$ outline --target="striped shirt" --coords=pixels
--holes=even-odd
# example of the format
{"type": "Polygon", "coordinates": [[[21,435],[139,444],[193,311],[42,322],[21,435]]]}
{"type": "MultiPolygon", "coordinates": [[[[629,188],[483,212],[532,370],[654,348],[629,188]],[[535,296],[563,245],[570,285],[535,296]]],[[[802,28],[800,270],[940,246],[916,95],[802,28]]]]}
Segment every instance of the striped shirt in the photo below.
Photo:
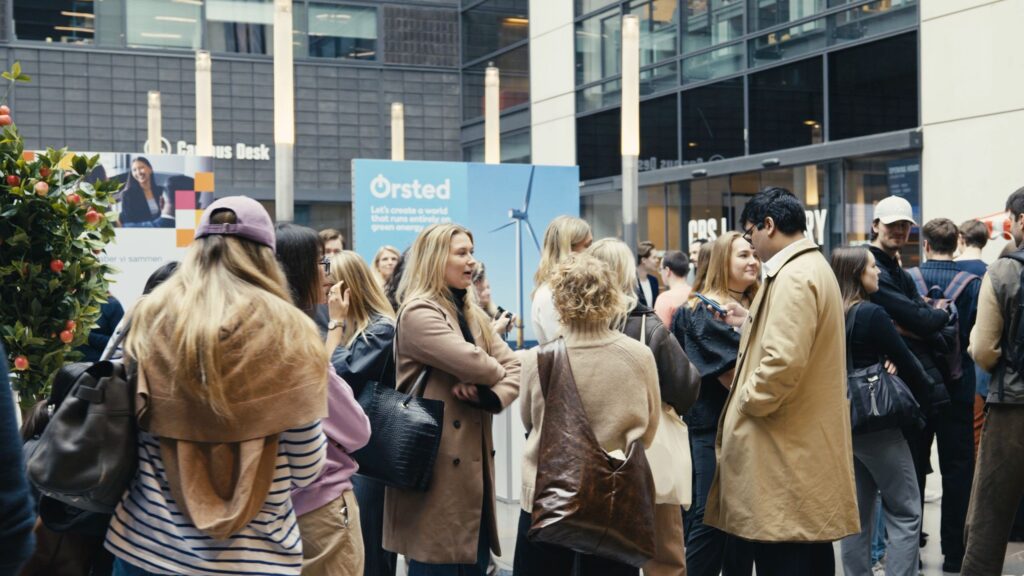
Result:
{"type": "Polygon", "coordinates": [[[195,528],[181,512],[173,499],[165,475],[158,440],[141,429],[138,433],[138,470],[111,521],[106,538],[106,548],[122,560],[151,572],[198,575],[298,575],[301,571],[303,555],[301,539],[290,496],[292,490],[309,485],[316,479],[324,462],[327,444],[320,422],[281,433],[276,463],[276,472],[267,500],[258,514],[243,530],[225,540],[214,540],[195,528]]]}

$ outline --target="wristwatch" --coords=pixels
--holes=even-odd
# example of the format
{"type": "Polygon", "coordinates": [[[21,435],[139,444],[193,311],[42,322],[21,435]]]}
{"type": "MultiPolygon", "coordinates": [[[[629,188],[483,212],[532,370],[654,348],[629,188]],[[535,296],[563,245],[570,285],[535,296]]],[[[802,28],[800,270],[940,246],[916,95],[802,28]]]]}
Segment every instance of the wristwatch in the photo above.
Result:
{"type": "Polygon", "coordinates": [[[331,319],[327,325],[329,332],[339,328],[344,328],[345,322],[344,320],[337,320],[331,319]]]}

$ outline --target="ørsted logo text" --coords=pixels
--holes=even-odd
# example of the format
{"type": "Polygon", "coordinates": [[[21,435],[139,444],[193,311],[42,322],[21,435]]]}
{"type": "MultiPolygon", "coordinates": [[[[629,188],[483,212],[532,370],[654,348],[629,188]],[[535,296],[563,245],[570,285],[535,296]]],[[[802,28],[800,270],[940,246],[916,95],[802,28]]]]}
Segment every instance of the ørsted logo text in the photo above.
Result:
{"type": "Polygon", "coordinates": [[[446,179],[440,184],[422,184],[418,179],[405,183],[392,183],[380,173],[370,182],[370,191],[373,196],[382,199],[386,198],[421,199],[439,199],[446,200],[450,199],[451,187],[450,179],[446,179]]]}

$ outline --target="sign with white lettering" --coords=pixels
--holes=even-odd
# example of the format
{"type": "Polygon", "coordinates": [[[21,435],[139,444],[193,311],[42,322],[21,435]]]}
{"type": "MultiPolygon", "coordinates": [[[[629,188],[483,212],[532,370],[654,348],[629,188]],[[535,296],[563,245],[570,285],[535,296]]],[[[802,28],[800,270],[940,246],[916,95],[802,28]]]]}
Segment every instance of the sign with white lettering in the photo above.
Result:
{"type": "MultiPolygon", "coordinates": [[[[217,159],[232,160],[230,159],[257,161],[271,161],[271,147],[264,143],[250,145],[246,143],[239,142],[232,145],[215,145],[212,157],[217,159]]],[[[173,147],[168,138],[161,138],[161,154],[172,155],[194,156],[198,154],[195,145],[184,140],[177,140],[173,147]]],[[[152,154],[147,140],[143,145],[143,153],[152,154]]]]}
{"type": "MultiPolygon", "coordinates": [[[[727,218],[717,218],[689,220],[688,225],[688,244],[699,239],[712,241],[729,231],[727,224],[727,218]]],[[[805,210],[806,222],[806,235],[820,245],[824,245],[827,226],[828,209],[816,209],[812,210],[805,210]]]]}

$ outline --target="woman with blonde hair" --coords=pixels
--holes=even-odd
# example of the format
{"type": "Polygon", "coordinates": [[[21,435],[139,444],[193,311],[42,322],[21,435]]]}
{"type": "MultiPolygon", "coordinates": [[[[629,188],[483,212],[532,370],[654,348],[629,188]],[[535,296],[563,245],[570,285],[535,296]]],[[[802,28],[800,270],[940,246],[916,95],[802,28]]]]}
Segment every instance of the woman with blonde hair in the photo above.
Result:
{"type": "MultiPolygon", "coordinates": [[[[607,264],[587,253],[570,255],[561,261],[549,279],[555,305],[562,323],[561,339],[545,346],[565,346],[580,399],[595,437],[605,452],[624,451],[637,439],[649,448],[658,426],[661,401],[656,364],[649,348],[611,327],[623,319],[634,302],[622,291],[621,280],[607,264]]],[[[513,572],[516,576],[569,576],[576,564],[579,574],[610,576],[638,575],[638,568],[597,556],[581,554],[564,547],[531,541],[527,535],[531,522],[542,427],[561,426],[560,422],[545,422],[545,399],[538,369],[538,352],[536,348],[522,352],[524,389],[520,399],[520,414],[528,434],[523,456],[521,504],[513,572]]]]}
{"type": "Polygon", "coordinates": [[[376,280],[377,284],[382,288],[386,285],[391,278],[397,265],[401,258],[401,252],[396,248],[389,245],[385,245],[380,247],[375,255],[372,265],[373,276],[376,280]]]}
{"type": "MultiPolygon", "coordinates": [[[[700,383],[700,375],[691,363],[677,340],[663,324],[654,310],[641,302],[635,288],[636,268],[634,256],[625,243],[618,239],[606,238],[596,242],[586,251],[609,266],[615,286],[629,307],[624,319],[617,319],[613,327],[633,339],[645,343],[655,357],[661,402],[658,418],[675,418],[678,423],[679,415],[687,412],[697,399],[700,383]]],[[[655,528],[656,550],[655,557],[643,566],[647,576],[685,576],[686,570],[681,503],[661,502],[655,506],[655,528]]],[[[676,474],[690,474],[690,470],[672,470],[668,475],[655,475],[662,478],[676,478],[676,474]]],[[[650,465],[656,470],[670,464],[651,459],[650,465]]]]}
{"type": "Polygon", "coordinates": [[[557,338],[560,330],[558,316],[553,303],[551,289],[546,282],[557,267],[561,260],[570,254],[580,252],[588,248],[594,240],[589,224],[579,218],[567,216],[560,216],[551,221],[545,232],[540,261],[534,277],[535,287],[532,297],[531,319],[537,341],[542,344],[557,338]]]}
{"type": "Polygon", "coordinates": [[[280,574],[300,574],[303,549],[290,492],[313,483],[324,464],[327,442],[319,420],[327,415],[328,359],[313,321],[294,305],[274,254],[275,238],[271,218],[257,201],[238,196],[218,199],[204,213],[191,248],[175,274],[140,302],[133,312],[125,347],[126,360],[137,372],[138,424],[138,470],[110,522],[105,547],[117,557],[113,573],[126,575],[215,573],[250,574],[255,563],[274,566],[280,574]]]}
{"type": "MultiPolygon", "coordinates": [[[[395,331],[394,312],[383,291],[375,281],[369,267],[356,252],[342,251],[328,258],[330,271],[329,281],[332,285],[328,296],[329,322],[326,343],[334,369],[352,388],[358,398],[369,381],[393,388],[395,384],[393,349],[395,331]]],[[[369,576],[394,576],[396,569],[396,555],[383,549],[382,542],[384,498],[384,484],[356,473],[352,478],[362,532],[364,567],[360,573],[369,576]]]]}
{"type": "Polygon", "coordinates": [[[421,232],[409,251],[398,295],[401,305],[395,344],[398,388],[407,392],[423,371],[428,374],[423,396],[445,401],[443,434],[428,490],[420,493],[389,487],[385,491],[384,548],[410,558],[409,576],[473,574],[484,575],[490,558],[489,549],[500,555],[495,509],[493,445],[491,434],[492,415],[500,412],[518,396],[521,361],[492,329],[490,319],[475,303],[470,288],[475,267],[472,232],[456,224],[434,224],[421,232]]]}
{"type": "MultiPolygon", "coordinates": [[[[684,518],[686,541],[686,563],[691,576],[716,576],[723,571],[728,576],[751,573],[752,560],[737,540],[733,540],[724,533],[703,523],[705,507],[715,469],[715,441],[719,418],[727,398],[738,353],[740,334],[724,323],[717,320],[698,298],[694,297],[676,311],[672,330],[701,376],[700,393],[696,404],[683,416],[689,427],[691,455],[694,470],[692,503],[684,518]]],[[[738,232],[728,232],[702,247],[699,262],[703,261],[704,249],[709,251],[706,267],[698,264],[698,275],[693,290],[721,304],[735,302],[749,309],[759,287],[760,264],[749,242],[738,232]]]]}

